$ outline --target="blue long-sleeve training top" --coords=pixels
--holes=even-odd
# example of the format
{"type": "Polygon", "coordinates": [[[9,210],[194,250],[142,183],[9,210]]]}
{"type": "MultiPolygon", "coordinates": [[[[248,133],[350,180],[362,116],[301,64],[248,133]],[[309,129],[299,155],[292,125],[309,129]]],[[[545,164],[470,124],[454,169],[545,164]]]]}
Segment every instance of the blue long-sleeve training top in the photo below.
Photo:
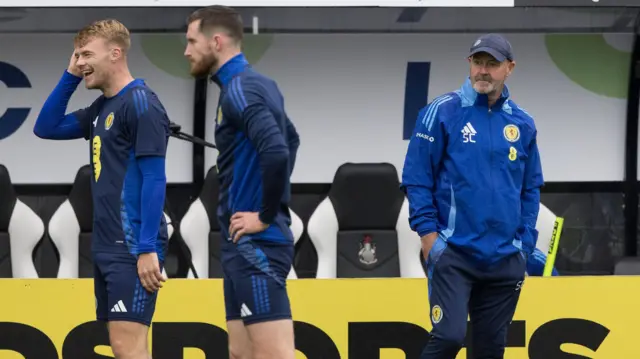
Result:
{"type": "Polygon", "coordinates": [[[129,253],[136,256],[142,253],[156,252],[160,260],[164,259],[167,242],[167,226],[163,212],[166,188],[165,159],[169,135],[169,121],[166,111],[153,91],[141,80],[135,80],[113,97],[100,96],[89,107],[66,114],[68,102],[82,79],[65,71],[59,82],[44,104],[35,124],[34,133],[42,139],[65,140],[84,138],[90,141],[90,162],[93,170],[92,187],[94,214],[92,248],[93,252],[120,253],[129,253]]]}
{"type": "Polygon", "coordinates": [[[285,112],[283,97],[274,81],[254,70],[248,63],[243,54],[239,54],[226,63],[212,76],[212,80],[221,88],[215,123],[215,139],[218,150],[217,165],[220,188],[218,218],[223,232],[228,241],[230,235],[228,231],[231,216],[237,212],[258,212],[260,220],[269,226],[265,231],[250,235],[250,238],[280,242],[293,240],[289,226],[291,222],[288,205],[290,200],[290,177],[294,167],[297,152],[300,142],[298,133],[285,112]]]}
{"type": "Polygon", "coordinates": [[[435,232],[450,245],[462,250],[481,266],[488,266],[514,253],[520,252],[529,256],[535,248],[538,233],[535,228],[540,202],[540,187],[544,184],[537,142],[537,132],[533,118],[516,105],[509,97],[509,91],[506,86],[497,102],[489,108],[487,95],[477,94],[468,78],[460,89],[446,94],[435,99],[420,111],[407,151],[402,177],[402,187],[406,192],[410,206],[410,227],[421,236],[435,232]]]}

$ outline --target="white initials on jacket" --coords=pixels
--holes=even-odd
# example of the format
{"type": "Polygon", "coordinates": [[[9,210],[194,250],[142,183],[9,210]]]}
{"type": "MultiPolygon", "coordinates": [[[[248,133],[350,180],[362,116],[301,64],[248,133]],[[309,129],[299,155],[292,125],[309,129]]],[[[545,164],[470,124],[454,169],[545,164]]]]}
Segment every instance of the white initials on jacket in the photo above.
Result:
{"type": "Polygon", "coordinates": [[[463,142],[466,143],[475,143],[474,137],[477,133],[473,126],[468,121],[461,131],[463,135],[463,142]]]}

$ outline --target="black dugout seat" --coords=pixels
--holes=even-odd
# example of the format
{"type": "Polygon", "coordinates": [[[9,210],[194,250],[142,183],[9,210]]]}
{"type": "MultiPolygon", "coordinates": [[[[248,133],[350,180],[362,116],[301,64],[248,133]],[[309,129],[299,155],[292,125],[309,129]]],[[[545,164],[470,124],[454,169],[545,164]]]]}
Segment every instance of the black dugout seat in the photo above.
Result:
{"type": "Polygon", "coordinates": [[[410,229],[408,221],[408,202],[399,187],[398,173],[393,165],[386,163],[345,163],[338,168],[328,195],[318,206],[310,218],[307,227],[307,232],[318,254],[318,265],[316,278],[398,277],[415,277],[424,278],[425,274],[420,257],[421,246],[419,236],[410,229]]]}

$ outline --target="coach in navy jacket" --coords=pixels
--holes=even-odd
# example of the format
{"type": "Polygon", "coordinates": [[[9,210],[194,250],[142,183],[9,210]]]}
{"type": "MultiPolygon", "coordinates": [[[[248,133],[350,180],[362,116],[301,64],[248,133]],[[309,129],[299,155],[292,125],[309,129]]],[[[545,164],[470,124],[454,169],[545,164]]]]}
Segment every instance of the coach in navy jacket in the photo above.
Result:
{"type": "Polygon", "coordinates": [[[515,67],[511,44],[501,35],[489,34],[480,38],[473,44],[469,55],[470,75],[460,89],[435,98],[419,114],[406,156],[402,177],[402,185],[410,204],[410,226],[422,239],[423,253],[427,262],[431,319],[433,326],[432,337],[421,358],[455,359],[465,339],[468,313],[474,326],[473,351],[476,358],[502,358],[506,339],[505,333],[514,313],[525,274],[526,259],[534,250],[537,239],[536,223],[543,179],[536,138],[537,133],[533,118],[510,99],[510,93],[504,82],[515,67]]]}

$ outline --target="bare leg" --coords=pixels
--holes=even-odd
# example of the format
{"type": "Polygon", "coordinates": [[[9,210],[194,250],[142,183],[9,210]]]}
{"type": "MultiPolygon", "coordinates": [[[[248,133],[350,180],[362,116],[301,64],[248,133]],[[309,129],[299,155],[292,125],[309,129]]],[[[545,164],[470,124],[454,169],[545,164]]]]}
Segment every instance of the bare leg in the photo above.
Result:
{"type": "Polygon", "coordinates": [[[229,349],[230,359],[252,359],[252,346],[247,329],[246,329],[242,320],[232,320],[227,322],[227,326],[229,341],[229,349]]]}
{"type": "Polygon", "coordinates": [[[260,322],[246,326],[252,344],[253,356],[251,359],[295,359],[295,347],[293,323],[289,318],[284,320],[280,320],[264,322],[260,322]]]}
{"type": "Polygon", "coordinates": [[[140,323],[125,321],[110,321],[108,325],[111,347],[116,359],[150,359],[148,348],[148,327],[140,323]]]}

